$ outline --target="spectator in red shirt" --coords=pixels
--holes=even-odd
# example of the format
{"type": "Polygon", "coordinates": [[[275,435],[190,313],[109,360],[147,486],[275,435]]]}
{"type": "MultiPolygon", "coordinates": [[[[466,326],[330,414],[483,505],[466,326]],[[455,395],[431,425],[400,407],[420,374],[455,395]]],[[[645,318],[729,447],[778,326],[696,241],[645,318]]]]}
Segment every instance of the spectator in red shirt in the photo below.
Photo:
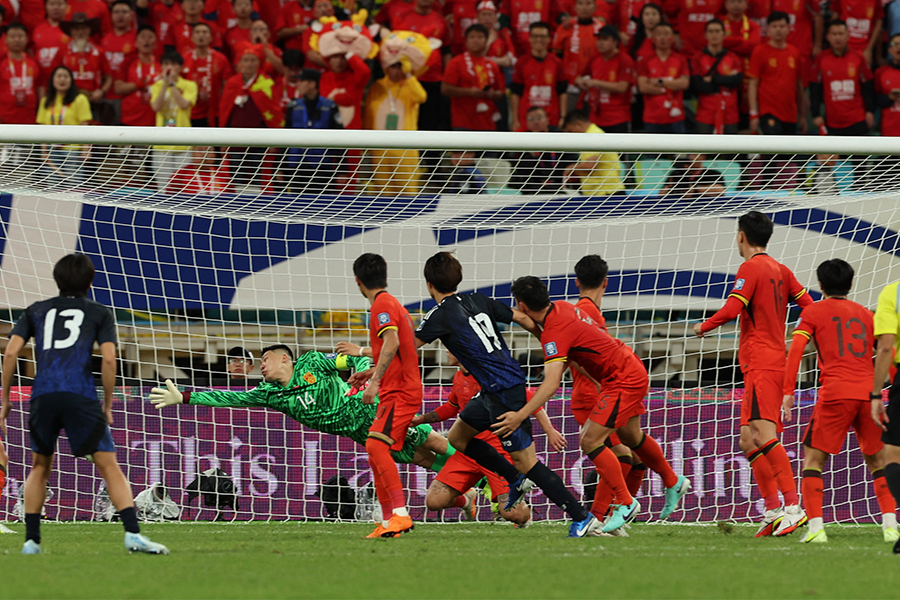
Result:
{"type": "Polygon", "coordinates": [[[612,17],[611,22],[617,26],[620,32],[620,41],[624,48],[630,48],[632,38],[636,34],[638,26],[641,22],[641,13],[644,6],[648,3],[647,0],[622,0],[617,3],[612,17]]]}
{"type": "Polygon", "coordinates": [[[304,58],[302,53],[296,50],[285,50],[282,58],[285,71],[283,79],[281,105],[286,111],[290,107],[303,96],[303,91],[299,85],[299,77],[303,69],[304,62],[304,58]]]}
{"type": "Polygon", "coordinates": [[[900,33],[891,36],[888,46],[890,61],[875,72],[875,87],[877,102],[881,110],[881,136],[900,136],[900,33]]]}
{"type": "Polygon", "coordinates": [[[263,65],[263,72],[270,77],[274,78],[282,76],[285,71],[282,59],[283,51],[276,46],[273,46],[270,42],[271,34],[268,26],[265,21],[258,19],[252,22],[250,33],[250,43],[261,45],[265,52],[265,61],[263,65]]]}
{"type": "Polygon", "coordinates": [[[14,21],[7,27],[6,36],[8,54],[0,63],[0,122],[4,124],[34,124],[37,110],[37,81],[40,71],[38,63],[24,52],[28,44],[28,35],[25,26],[14,21]]]}
{"type": "Polygon", "coordinates": [[[786,42],[789,31],[789,17],[787,13],[775,11],[767,18],[768,41],[755,49],[751,57],[750,66],[747,74],[750,79],[748,94],[751,133],[760,132],[767,135],[792,135],[798,132],[806,133],[807,98],[804,92],[802,75],[803,61],[799,50],[786,42]]]}
{"type": "Polygon", "coordinates": [[[41,73],[37,84],[42,88],[46,88],[50,72],[57,54],[62,47],[69,43],[70,39],[60,28],[60,24],[65,15],[67,7],[66,0],[46,0],[45,9],[47,17],[34,28],[31,40],[31,51],[37,60],[41,68],[41,73]]]}
{"type": "Polygon", "coordinates": [[[761,42],[761,35],[760,26],[746,15],[748,6],[747,0],[725,0],[724,4],[726,13],[723,21],[725,32],[724,48],[736,54],[745,61],[744,68],[749,67],[749,60],[753,51],[761,42]]]}
{"type": "Polygon", "coordinates": [[[655,51],[652,39],[652,32],[657,24],[667,22],[661,7],[657,4],[653,3],[647,3],[642,7],[634,35],[629,40],[628,52],[635,62],[648,58],[654,55],[655,51]]]}
{"type": "Polygon", "coordinates": [[[486,57],[497,64],[506,74],[510,75],[516,59],[514,42],[510,30],[499,25],[498,18],[498,13],[496,5],[492,0],[481,0],[477,6],[477,22],[485,27],[488,32],[488,37],[486,57]]]}
{"type": "Polygon", "coordinates": [[[546,22],[535,22],[530,27],[530,37],[531,51],[516,63],[511,84],[510,111],[513,117],[513,131],[521,131],[528,109],[534,106],[540,106],[545,108],[551,123],[560,126],[565,117],[568,108],[567,81],[563,63],[557,56],[549,52],[551,29],[546,22]]]}
{"type": "Polygon", "coordinates": [[[256,43],[251,41],[251,34],[250,30],[253,22],[251,16],[253,12],[253,4],[252,0],[233,0],[233,8],[237,23],[232,27],[228,29],[223,38],[226,54],[231,57],[236,62],[234,49],[238,43],[256,43]]]}
{"type": "Polygon", "coordinates": [[[175,49],[182,56],[186,56],[193,47],[191,39],[194,24],[204,22],[208,24],[212,32],[212,47],[219,49],[223,48],[222,35],[217,24],[202,17],[204,6],[203,0],[181,0],[183,15],[181,19],[170,24],[165,35],[161,36],[162,43],[166,49],[175,49]]]}
{"type": "Polygon", "coordinates": [[[150,88],[155,81],[160,78],[162,71],[161,65],[156,58],[156,51],[158,39],[154,29],[148,25],[143,25],[138,30],[136,37],[137,56],[119,76],[114,81],[115,92],[122,97],[122,115],[121,120],[124,125],[153,127],[156,123],[156,114],[150,105],[150,88]]]}
{"type": "Polygon", "coordinates": [[[466,51],[450,60],[445,70],[441,93],[451,99],[451,126],[455,130],[495,131],[500,117],[497,103],[505,99],[505,82],[498,66],[484,57],[487,49],[488,30],[480,24],[472,24],[466,31],[466,51]]]}
{"type": "Polygon", "coordinates": [[[690,60],[696,54],[706,47],[705,27],[708,22],[722,12],[723,0],[678,0],[677,24],[681,45],[680,52],[690,60]]]}
{"type": "Polygon", "coordinates": [[[872,72],[862,54],[848,47],[849,35],[847,24],[840,19],[829,23],[826,36],[830,48],[817,55],[809,88],[811,113],[815,127],[827,126],[830,135],[847,136],[865,136],[874,125],[875,87],[872,72]],[[824,118],[819,112],[823,101],[825,110],[824,118]]]}
{"type": "Polygon", "coordinates": [[[320,94],[336,103],[340,112],[344,129],[362,129],[362,104],[365,88],[371,77],[371,70],[363,59],[353,53],[348,56],[337,54],[327,57],[329,70],[323,73],[319,84],[320,94]]]}
{"type": "Polygon", "coordinates": [[[419,33],[426,37],[439,39],[442,43],[440,51],[433,51],[426,62],[427,70],[417,77],[428,95],[426,102],[420,108],[418,130],[447,130],[449,125],[449,100],[440,94],[444,66],[449,62],[451,56],[450,33],[445,19],[436,11],[432,10],[435,0],[416,0],[412,10],[404,12],[393,20],[394,30],[407,30],[419,33]]]}
{"type": "Polygon", "coordinates": [[[69,21],[73,20],[77,14],[82,14],[88,19],[96,19],[98,24],[96,30],[92,30],[93,41],[99,44],[101,33],[106,33],[112,30],[112,26],[109,8],[107,4],[104,0],[72,0],[67,3],[67,9],[64,20],[69,21]]]}
{"type": "Polygon", "coordinates": [[[90,40],[91,36],[99,33],[99,20],[89,19],[82,13],[76,13],[71,21],[61,22],[61,29],[71,37],[71,41],[61,52],[57,53],[56,66],[65,66],[73,73],[75,84],[87,97],[91,104],[94,120],[104,124],[110,123],[114,116],[112,108],[102,103],[105,94],[112,86],[112,79],[103,53],[90,40]]]}
{"type": "Polygon", "coordinates": [[[137,15],[141,22],[145,22],[154,27],[157,34],[157,59],[162,53],[162,40],[167,38],[171,25],[183,19],[184,15],[180,2],[173,0],[153,0],[152,4],[150,0],[136,0],[135,9],[137,15]]]}
{"type": "Polygon", "coordinates": [[[302,42],[302,35],[309,27],[310,22],[313,18],[312,1],[308,0],[301,2],[297,0],[291,0],[282,6],[275,29],[277,40],[285,40],[284,45],[285,50],[294,50],[303,51],[302,42]]]}
{"type": "MultiPolygon", "coordinates": [[[[112,31],[103,35],[100,46],[103,51],[113,81],[123,78],[128,65],[134,58],[136,41],[136,32],[134,28],[134,17],[129,0],[115,0],[111,5],[112,31]]],[[[121,97],[113,88],[107,93],[106,98],[114,108],[116,115],[115,123],[120,123],[121,107],[121,97]]]]}
{"type": "Polygon", "coordinates": [[[632,87],[636,84],[634,63],[630,56],[619,50],[619,33],[613,25],[606,25],[598,31],[596,37],[596,46],[598,54],[577,81],[580,88],[587,91],[586,100],[590,110],[590,118],[593,123],[608,133],[629,133],[631,129],[631,115],[632,87]]]}
{"type": "Polygon", "coordinates": [[[326,69],[326,63],[324,59],[317,50],[311,47],[311,41],[312,35],[317,33],[315,30],[320,28],[315,23],[323,17],[334,17],[334,7],[330,0],[314,0],[313,9],[313,21],[310,25],[303,33],[301,37],[301,47],[308,61],[322,72],[326,69]]]}
{"type": "MultiPolygon", "coordinates": [[[[510,0],[509,4],[504,4],[504,8],[509,18],[510,26],[513,31],[517,56],[526,56],[532,48],[531,39],[531,26],[539,22],[547,24],[557,23],[560,15],[559,3],[553,0],[510,0]]],[[[553,31],[551,26],[550,32],[552,36],[553,31]]]]}
{"type": "MultiPolygon", "coordinates": [[[[574,7],[576,19],[567,19],[564,24],[556,28],[551,48],[563,61],[569,86],[567,90],[567,97],[569,105],[566,111],[574,109],[580,100],[581,89],[577,87],[576,81],[590,65],[597,53],[595,39],[595,35],[607,22],[606,18],[594,16],[597,5],[597,0],[576,0],[574,7]]],[[[599,0],[605,5],[605,0],[599,0]]]]}
{"type": "Polygon", "coordinates": [[[691,86],[698,100],[696,119],[696,134],[737,134],[740,117],[739,112],[739,94],[743,79],[741,60],[737,55],[725,49],[723,45],[725,33],[723,22],[715,18],[706,24],[707,47],[691,59],[691,86]]]}
{"type": "Polygon", "coordinates": [[[686,129],[683,94],[690,86],[690,71],[685,57],[673,51],[674,33],[671,26],[665,23],[660,23],[654,28],[652,37],[655,49],[654,55],[638,62],[638,90],[644,97],[643,123],[645,133],[685,133],[686,129]]]}
{"type": "Polygon", "coordinates": [[[469,27],[476,22],[477,16],[477,4],[479,0],[445,0],[442,7],[442,11],[445,17],[451,25],[451,54],[454,56],[460,55],[466,51],[466,33],[469,27]]]}
{"type": "Polygon", "coordinates": [[[415,4],[414,0],[388,0],[388,2],[384,3],[374,18],[374,22],[391,30],[395,30],[399,29],[394,22],[401,16],[407,12],[413,10],[415,4]]]}
{"type": "Polygon", "coordinates": [[[866,60],[866,64],[871,65],[876,45],[882,36],[884,13],[882,0],[831,0],[830,9],[834,17],[844,21],[848,30],[849,40],[849,48],[862,54],[866,60]]]}
{"type": "MultiPolygon", "coordinates": [[[[788,16],[789,32],[786,39],[787,43],[798,49],[802,57],[806,59],[817,53],[822,49],[822,20],[819,0],[771,0],[769,9],[772,13],[777,12],[783,12],[788,16]]],[[[767,19],[766,36],[772,35],[768,31],[768,17],[767,19]]]]}
{"type": "Polygon", "coordinates": [[[211,48],[212,33],[208,23],[198,23],[193,27],[192,40],[194,47],[184,58],[182,76],[196,83],[198,87],[198,99],[192,110],[191,119],[191,127],[216,126],[220,100],[224,82],[233,76],[234,72],[227,58],[220,52],[211,48]]]}

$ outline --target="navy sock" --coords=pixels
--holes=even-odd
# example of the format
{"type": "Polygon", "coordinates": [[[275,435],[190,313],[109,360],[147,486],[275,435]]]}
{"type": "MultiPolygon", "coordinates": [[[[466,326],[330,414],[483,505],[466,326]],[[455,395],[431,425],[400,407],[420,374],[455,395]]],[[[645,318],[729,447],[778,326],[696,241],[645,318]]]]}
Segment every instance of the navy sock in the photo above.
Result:
{"type": "Polygon", "coordinates": [[[900,504],[900,464],[896,463],[888,463],[884,469],[884,475],[888,486],[897,503],[900,504]]]}
{"type": "Polygon", "coordinates": [[[25,513],[26,535],[26,541],[32,540],[39,545],[41,541],[40,528],[41,514],[39,513],[25,513]]]}
{"type": "Polygon", "coordinates": [[[489,444],[483,440],[472,438],[467,445],[464,454],[474,460],[480,465],[498,474],[506,479],[509,485],[513,485],[520,474],[515,467],[501,455],[489,444]]]}
{"type": "Polygon", "coordinates": [[[538,460],[535,466],[525,475],[540,488],[549,499],[562,509],[575,521],[581,521],[591,516],[588,511],[568,490],[559,476],[538,460]]]}
{"type": "Polygon", "coordinates": [[[119,512],[125,531],[129,533],[140,534],[140,529],[134,505],[119,511],[119,512]]]}

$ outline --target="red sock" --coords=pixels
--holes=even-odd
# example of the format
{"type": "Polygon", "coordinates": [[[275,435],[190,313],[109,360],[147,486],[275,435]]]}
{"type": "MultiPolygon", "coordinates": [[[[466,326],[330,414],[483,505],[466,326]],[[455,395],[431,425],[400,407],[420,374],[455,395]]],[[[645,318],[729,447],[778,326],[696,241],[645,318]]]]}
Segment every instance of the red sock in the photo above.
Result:
{"type": "MultiPolygon", "coordinates": [[[[614,497],[614,501],[619,504],[630,505],[633,503],[633,499],[625,484],[620,464],[614,454],[605,446],[601,446],[588,453],[588,457],[595,465],[601,480],[605,482],[611,489],[614,497]]],[[[597,495],[599,495],[602,487],[598,481],[597,495]]]]}
{"type": "Polygon", "coordinates": [[[773,472],[771,467],[760,449],[756,448],[746,454],[752,469],[754,477],[761,495],[765,502],[766,510],[774,510],[780,508],[781,504],[778,495],[778,491],[773,472]]]}
{"type": "Polygon", "coordinates": [[[393,500],[391,490],[391,483],[387,467],[393,469],[396,485],[400,486],[399,474],[391,456],[389,448],[386,442],[371,437],[367,439],[365,447],[369,456],[369,463],[373,471],[376,494],[381,505],[384,522],[390,519],[393,513],[393,500]],[[384,463],[387,458],[387,465],[384,463]]]}
{"type": "Polygon", "coordinates": [[[631,450],[639,452],[642,462],[648,467],[661,476],[664,486],[668,488],[676,485],[678,480],[677,476],[666,459],[660,447],[653,437],[645,434],[641,442],[631,450]]]}
{"type": "Polygon", "coordinates": [[[0,497],[2,497],[2,494],[5,487],[6,472],[7,466],[5,465],[0,465],[0,497]]]}
{"type": "Polygon", "coordinates": [[[804,469],[802,474],[801,487],[803,498],[804,507],[809,518],[821,518],[823,515],[822,507],[823,499],[823,484],[821,471],[810,469],[804,469]]]}
{"type": "MultiPolygon", "coordinates": [[[[606,514],[613,499],[614,494],[611,488],[607,485],[602,478],[598,482],[593,503],[590,512],[601,521],[606,514]]],[[[625,480],[627,489],[627,477],[631,470],[632,466],[630,462],[625,462],[623,458],[630,461],[630,456],[627,455],[623,457],[618,457],[623,477],[625,480]]]]}
{"type": "Polygon", "coordinates": [[[452,507],[461,508],[465,506],[467,499],[465,495],[458,495],[453,502],[452,507]]]}
{"type": "Polygon", "coordinates": [[[764,444],[761,449],[772,470],[777,486],[780,490],[784,498],[784,502],[786,506],[797,505],[799,502],[796,485],[791,466],[790,461],[783,447],[778,440],[773,438],[764,444]]]}
{"type": "Polygon", "coordinates": [[[646,473],[646,466],[641,461],[632,465],[630,470],[625,479],[627,488],[632,495],[636,495],[639,491],[646,473]]]}
{"type": "Polygon", "coordinates": [[[873,483],[874,489],[881,513],[884,514],[896,513],[896,501],[891,493],[884,475],[884,470],[881,469],[873,473],[873,483]]]}

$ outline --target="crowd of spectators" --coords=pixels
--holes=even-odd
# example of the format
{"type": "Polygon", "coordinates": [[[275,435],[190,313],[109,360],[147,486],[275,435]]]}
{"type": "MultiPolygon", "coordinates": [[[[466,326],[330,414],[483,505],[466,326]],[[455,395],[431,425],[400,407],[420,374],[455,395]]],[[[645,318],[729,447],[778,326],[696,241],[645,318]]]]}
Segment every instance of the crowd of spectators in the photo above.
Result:
{"type": "MultiPolygon", "coordinates": [[[[844,135],[900,135],[900,22],[894,22],[892,3],[877,0],[666,0],[661,4],[640,0],[442,0],[372,0],[364,9],[358,0],[47,0],[0,0],[4,34],[0,42],[0,123],[84,124],[186,127],[342,128],[609,133],[803,134],[844,135]],[[321,24],[348,19],[367,27],[377,41],[391,31],[416,31],[432,41],[433,53],[419,73],[349,53],[321,56],[315,42],[321,24]]],[[[377,193],[414,193],[441,170],[454,190],[474,193],[486,189],[486,176],[477,168],[481,155],[385,150],[365,156],[376,172],[371,178],[358,176],[362,155],[305,148],[290,149],[272,163],[267,149],[156,147],[138,158],[156,172],[155,186],[164,190],[175,173],[184,172],[198,191],[278,180],[285,170],[306,170],[301,191],[373,191],[377,193]]],[[[593,195],[617,193],[629,184],[616,154],[539,153],[504,154],[512,166],[507,185],[524,193],[552,192],[569,185],[593,195]]],[[[65,174],[76,173],[89,149],[69,145],[48,150],[45,159],[65,174]]]]}

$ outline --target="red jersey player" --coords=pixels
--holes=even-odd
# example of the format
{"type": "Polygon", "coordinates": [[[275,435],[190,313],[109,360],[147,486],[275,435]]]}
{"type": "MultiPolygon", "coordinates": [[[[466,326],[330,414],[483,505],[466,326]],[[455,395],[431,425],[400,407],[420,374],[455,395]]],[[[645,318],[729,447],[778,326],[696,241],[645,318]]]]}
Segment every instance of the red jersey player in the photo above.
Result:
{"type": "MultiPolygon", "coordinates": [[[[509,510],[504,507],[508,496],[508,484],[502,477],[480,465],[462,452],[458,452],[449,458],[429,488],[426,497],[426,505],[429,510],[440,510],[452,507],[462,508],[467,520],[475,520],[475,494],[468,492],[482,477],[486,477],[491,491],[491,501],[498,505],[500,517],[519,525],[526,525],[530,519],[530,510],[524,502],[509,510]]],[[[465,370],[453,354],[448,351],[449,365],[460,367],[453,379],[451,392],[447,403],[424,415],[417,415],[412,422],[413,426],[423,423],[435,423],[456,417],[481,388],[472,374],[465,370]]],[[[565,438],[553,428],[545,411],[540,410],[535,416],[548,437],[548,445],[561,452],[566,446],[565,438]]],[[[488,443],[512,464],[512,460],[496,436],[487,430],[475,436],[488,443]]]]}
{"type": "Polygon", "coordinates": [[[807,517],[800,506],[789,459],[778,439],[778,433],[781,429],[781,403],[785,364],[785,326],[788,302],[793,301],[803,308],[814,302],[789,269],[766,254],[766,248],[774,228],[771,218],[753,210],[738,219],[737,247],[744,262],[738,270],[734,286],[725,306],[708,320],[694,326],[694,333],[701,337],[741,315],[740,326],[739,362],[744,378],[744,394],[741,408],[740,447],[749,460],[761,494],[766,503],[766,512],[756,537],[788,533],[804,523],[807,517]],[[778,495],[780,489],[787,507],[782,511],[778,495]]]}
{"type": "Polygon", "coordinates": [[[685,477],[676,475],[666,460],[657,442],[640,429],[640,415],[646,412],[643,402],[649,386],[647,371],[638,357],[621,341],[613,338],[574,306],[566,302],[551,302],[547,287],[539,278],[529,276],[516,279],[511,289],[519,310],[543,328],[540,337],[545,357],[543,382],[532,399],[521,409],[501,415],[495,426],[498,435],[504,435],[556,394],[567,364],[572,360],[602,387],[601,397],[590,414],[580,435],[581,449],[595,465],[600,476],[613,491],[615,504],[601,531],[609,533],[634,518],[641,505],[629,492],[616,456],[604,444],[613,431],[631,448],[639,452],[645,463],[660,475],[666,488],[665,501],[660,517],[665,518],[676,508],[682,496],[690,490],[691,484],[685,477]]]}
{"type": "Polygon", "coordinates": [[[831,259],[820,264],[817,269],[819,283],[824,295],[823,300],[805,308],[795,329],[784,375],[783,398],[784,421],[790,421],[799,364],[808,341],[814,338],[819,361],[821,388],[804,437],[804,461],[802,477],[802,495],[809,518],[809,530],[802,542],[827,543],[822,510],[823,486],[822,472],[828,456],[840,452],[850,428],[854,430],[861,451],[874,480],[875,493],[882,513],[883,536],[886,542],[897,542],[900,538],[896,517],[896,505],[884,477],[884,445],[881,439],[881,430],[871,418],[870,394],[874,375],[873,355],[874,347],[874,319],[870,310],[846,298],[852,286],[854,272],[852,266],[840,259],[831,259]]]}
{"type": "Polygon", "coordinates": [[[356,375],[354,383],[370,380],[362,399],[364,404],[374,404],[377,395],[380,399],[374,422],[370,428],[366,444],[378,499],[383,511],[383,521],[367,538],[394,538],[414,528],[407,509],[399,473],[390,453],[403,447],[409,425],[422,403],[422,389],[417,350],[411,319],[406,309],[387,290],[387,264],[380,255],[368,253],[357,258],[352,267],[359,290],[371,302],[370,339],[372,356],[377,358],[377,365],[367,371],[356,375]]]}
{"type": "Polygon", "coordinates": [[[38,63],[24,52],[28,43],[28,34],[23,24],[13,23],[7,27],[6,37],[8,46],[8,54],[0,63],[0,98],[5,99],[0,104],[0,123],[9,124],[34,124],[37,111],[37,81],[40,71],[38,63]]]}
{"type": "Polygon", "coordinates": [[[515,66],[510,87],[510,110],[513,120],[513,131],[520,131],[526,121],[527,111],[536,106],[544,108],[552,125],[560,127],[567,112],[567,91],[568,85],[565,69],[561,59],[549,52],[552,31],[546,22],[537,22],[530,25],[530,52],[521,56],[515,66]]]}
{"type": "Polygon", "coordinates": [[[889,49],[890,60],[888,64],[878,68],[875,74],[875,85],[878,103],[881,108],[881,135],[886,136],[900,136],[900,33],[891,36],[889,43],[889,49]]]}
{"type": "Polygon", "coordinates": [[[636,83],[634,62],[628,54],[619,49],[619,36],[615,27],[607,24],[597,32],[596,43],[598,54],[586,68],[582,76],[576,82],[577,86],[587,91],[586,102],[590,108],[590,120],[607,133],[630,133],[631,119],[632,88],[636,83]]]}

